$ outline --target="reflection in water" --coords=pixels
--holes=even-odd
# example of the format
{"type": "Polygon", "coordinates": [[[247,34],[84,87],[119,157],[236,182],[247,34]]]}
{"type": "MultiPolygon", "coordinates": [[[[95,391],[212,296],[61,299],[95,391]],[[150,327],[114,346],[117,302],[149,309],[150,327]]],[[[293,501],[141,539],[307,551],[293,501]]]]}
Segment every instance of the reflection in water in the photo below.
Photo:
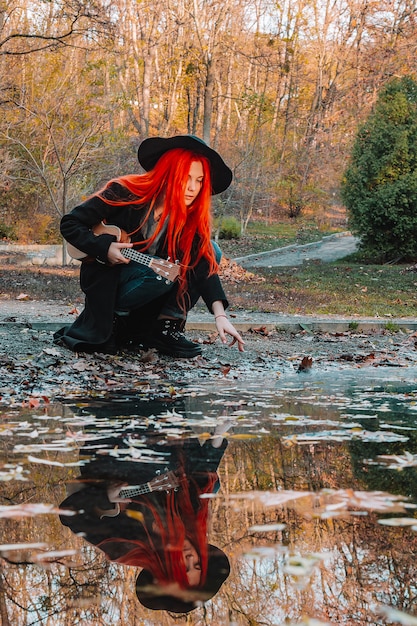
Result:
{"type": "Polygon", "coordinates": [[[142,604],[151,609],[163,609],[177,613],[187,613],[215,595],[230,572],[229,561],[223,551],[208,542],[209,495],[219,490],[217,469],[228,442],[217,433],[215,437],[202,442],[188,429],[183,430],[181,439],[170,439],[169,431],[162,434],[154,428],[145,432],[134,424],[117,437],[101,442],[94,455],[81,465],[81,475],[70,487],[71,494],[60,504],[61,509],[75,511],[76,515],[61,515],[62,523],[103,551],[109,560],[122,564],[143,568],[136,581],[136,594],[142,604]],[[128,455],[129,448],[140,449],[142,454],[137,458],[128,455]]]}
{"type": "Polygon", "coordinates": [[[395,372],[379,370],[371,380],[347,375],[299,376],[247,389],[220,382],[216,388],[201,386],[176,392],[168,388],[164,400],[128,397],[50,407],[43,412],[9,410],[2,415],[0,476],[2,483],[0,514],[1,541],[0,598],[1,623],[6,625],[145,624],[314,624],[379,625],[386,623],[407,623],[404,613],[416,615],[417,490],[416,377],[409,369],[405,379],[395,372]]]}

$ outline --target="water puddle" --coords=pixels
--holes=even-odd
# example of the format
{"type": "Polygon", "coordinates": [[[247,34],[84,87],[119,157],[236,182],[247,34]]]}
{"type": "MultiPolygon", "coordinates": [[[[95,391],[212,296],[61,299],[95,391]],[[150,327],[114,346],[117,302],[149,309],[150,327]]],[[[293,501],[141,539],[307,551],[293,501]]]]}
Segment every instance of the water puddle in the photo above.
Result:
{"type": "Polygon", "coordinates": [[[283,624],[417,624],[417,479],[417,369],[380,368],[369,370],[299,374],[241,384],[224,380],[190,386],[164,382],[157,389],[147,382],[135,394],[119,393],[110,398],[84,398],[42,407],[7,408],[1,412],[0,591],[0,622],[5,625],[128,624],[283,624]]]}

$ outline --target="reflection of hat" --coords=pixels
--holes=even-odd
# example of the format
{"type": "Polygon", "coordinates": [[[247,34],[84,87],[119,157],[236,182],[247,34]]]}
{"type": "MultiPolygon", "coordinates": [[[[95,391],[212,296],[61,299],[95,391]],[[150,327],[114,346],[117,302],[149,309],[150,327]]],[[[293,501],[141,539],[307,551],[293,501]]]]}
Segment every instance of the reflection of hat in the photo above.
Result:
{"type": "Polygon", "coordinates": [[[230,571],[230,564],[228,559],[224,552],[218,548],[209,544],[208,559],[208,566],[206,580],[204,586],[196,588],[190,588],[189,592],[195,599],[195,601],[185,601],[177,597],[169,595],[162,595],[163,587],[154,582],[153,576],[149,570],[142,570],[136,581],[136,593],[138,598],[142,605],[150,609],[157,610],[164,610],[175,613],[187,613],[196,608],[200,602],[205,602],[215,595],[229,575],[230,571]]]}
{"type": "Polygon", "coordinates": [[[205,156],[209,160],[211,168],[212,190],[213,195],[220,193],[229,187],[233,177],[232,172],[217,152],[211,148],[201,139],[193,135],[178,135],[170,138],[154,137],[145,139],[140,145],[138,151],[138,159],[141,166],[147,171],[153,169],[160,157],[169,150],[177,148],[183,148],[205,156]]]}

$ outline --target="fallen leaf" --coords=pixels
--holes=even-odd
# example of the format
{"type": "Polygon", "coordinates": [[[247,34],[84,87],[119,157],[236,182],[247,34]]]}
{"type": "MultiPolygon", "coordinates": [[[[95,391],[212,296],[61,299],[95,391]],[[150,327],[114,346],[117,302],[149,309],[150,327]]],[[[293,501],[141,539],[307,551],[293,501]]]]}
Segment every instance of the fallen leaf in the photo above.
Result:
{"type": "Polygon", "coordinates": [[[216,332],[212,332],[214,333],[210,333],[203,341],[203,344],[210,345],[214,344],[216,342],[218,335],[218,333],[216,332]]]}
{"type": "Polygon", "coordinates": [[[144,521],[144,517],[142,513],[139,511],[133,510],[128,508],[124,511],[127,516],[140,522],[142,522],[144,521]]]}
{"type": "Polygon", "coordinates": [[[227,376],[231,369],[231,365],[224,365],[223,367],[222,365],[221,371],[223,375],[223,376],[227,376]]]}
{"type": "Polygon", "coordinates": [[[258,327],[255,327],[251,329],[252,332],[257,333],[261,335],[267,336],[271,333],[267,330],[266,326],[262,326],[258,327]]]}
{"type": "Polygon", "coordinates": [[[143,352],[140,358],[141,363],[155,364],[158,362],[159,358],[155,350],[154,349],[150,349],[144,352],[143,352]]]}
{"type": "Polygon", "coordinates": [[[22,404],[25,406],[27,406],[31,408],[38,408],[40,404],[40,400],[39,398],[35,398],[31,397],[33,398],[29,398],[27,402],[22,404]]]}
{"type": "Polygon", "coordinates": [[[312,357],[306,356],[305,355],[302,359],[297,371],[300,372],[304,372],[310,370],[312,366],[313,361],[312,357]]]}
{"type": "Polygon", "coordinates": [[[42,352],[51,356],[55,356],[60,357],[62,356],[60,351],[58,349],[54,348],[44,348],[42,351],[42,352]]]}

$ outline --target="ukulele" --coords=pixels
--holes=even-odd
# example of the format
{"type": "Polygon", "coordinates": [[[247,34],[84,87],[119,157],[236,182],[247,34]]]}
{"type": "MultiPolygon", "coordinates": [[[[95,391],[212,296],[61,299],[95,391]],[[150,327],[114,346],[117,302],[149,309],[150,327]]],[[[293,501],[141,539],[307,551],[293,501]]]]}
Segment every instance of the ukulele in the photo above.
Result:
{"type": "MultiPolygon", "coordinates": [[[[157,274],[159,279],[164,278],[167,284],[176,280],[180,272],[180,266],[178,262],[174,263],[167,260],[145,254],[131,248],[124,248],[120,250],[124,257],[150,268],[157,274]]],[[[116,236],[118,242],[129,243],[130,239],[125,232],[117,226],[113,225],[109,225],[102,222],[92,227],[92,232],[97,236],[103,234],[110,234],[116,236]]],[[[80,260],[86,259],[88,255],[67,242],[67,249],[69,254],[73,259],[80,260]]]]}
{"type": "Polygon", "coordinates": [[[121,489],[119,493],[119,497],[124,498],[130,498],[136,495],[140,495],[157,491],[165,491],[167,492],[178,488],[179,484],[179,480],[173,471],[171,471],[158,475],[145,484],[129,486],[121,489]]]}
{"type": "MultiPolygon", "coordinates": [[[[148,482],[140,485],[130,485],[121,489],[118,496],[123,499],[132,497],[157,491],[163,491],[167,492],[178,489],[180,483],[177,476],[172,470],[163,474],[158,475],[148,482]]],[[[101,520],[104,517],[116,517],[120,512],[120,502],[115,502],[115,509],[105,510],[96,508],[96,511],[99,515],[101,520]]],[[[127,506],[127,502],[123,507],[127,506]]]]}

